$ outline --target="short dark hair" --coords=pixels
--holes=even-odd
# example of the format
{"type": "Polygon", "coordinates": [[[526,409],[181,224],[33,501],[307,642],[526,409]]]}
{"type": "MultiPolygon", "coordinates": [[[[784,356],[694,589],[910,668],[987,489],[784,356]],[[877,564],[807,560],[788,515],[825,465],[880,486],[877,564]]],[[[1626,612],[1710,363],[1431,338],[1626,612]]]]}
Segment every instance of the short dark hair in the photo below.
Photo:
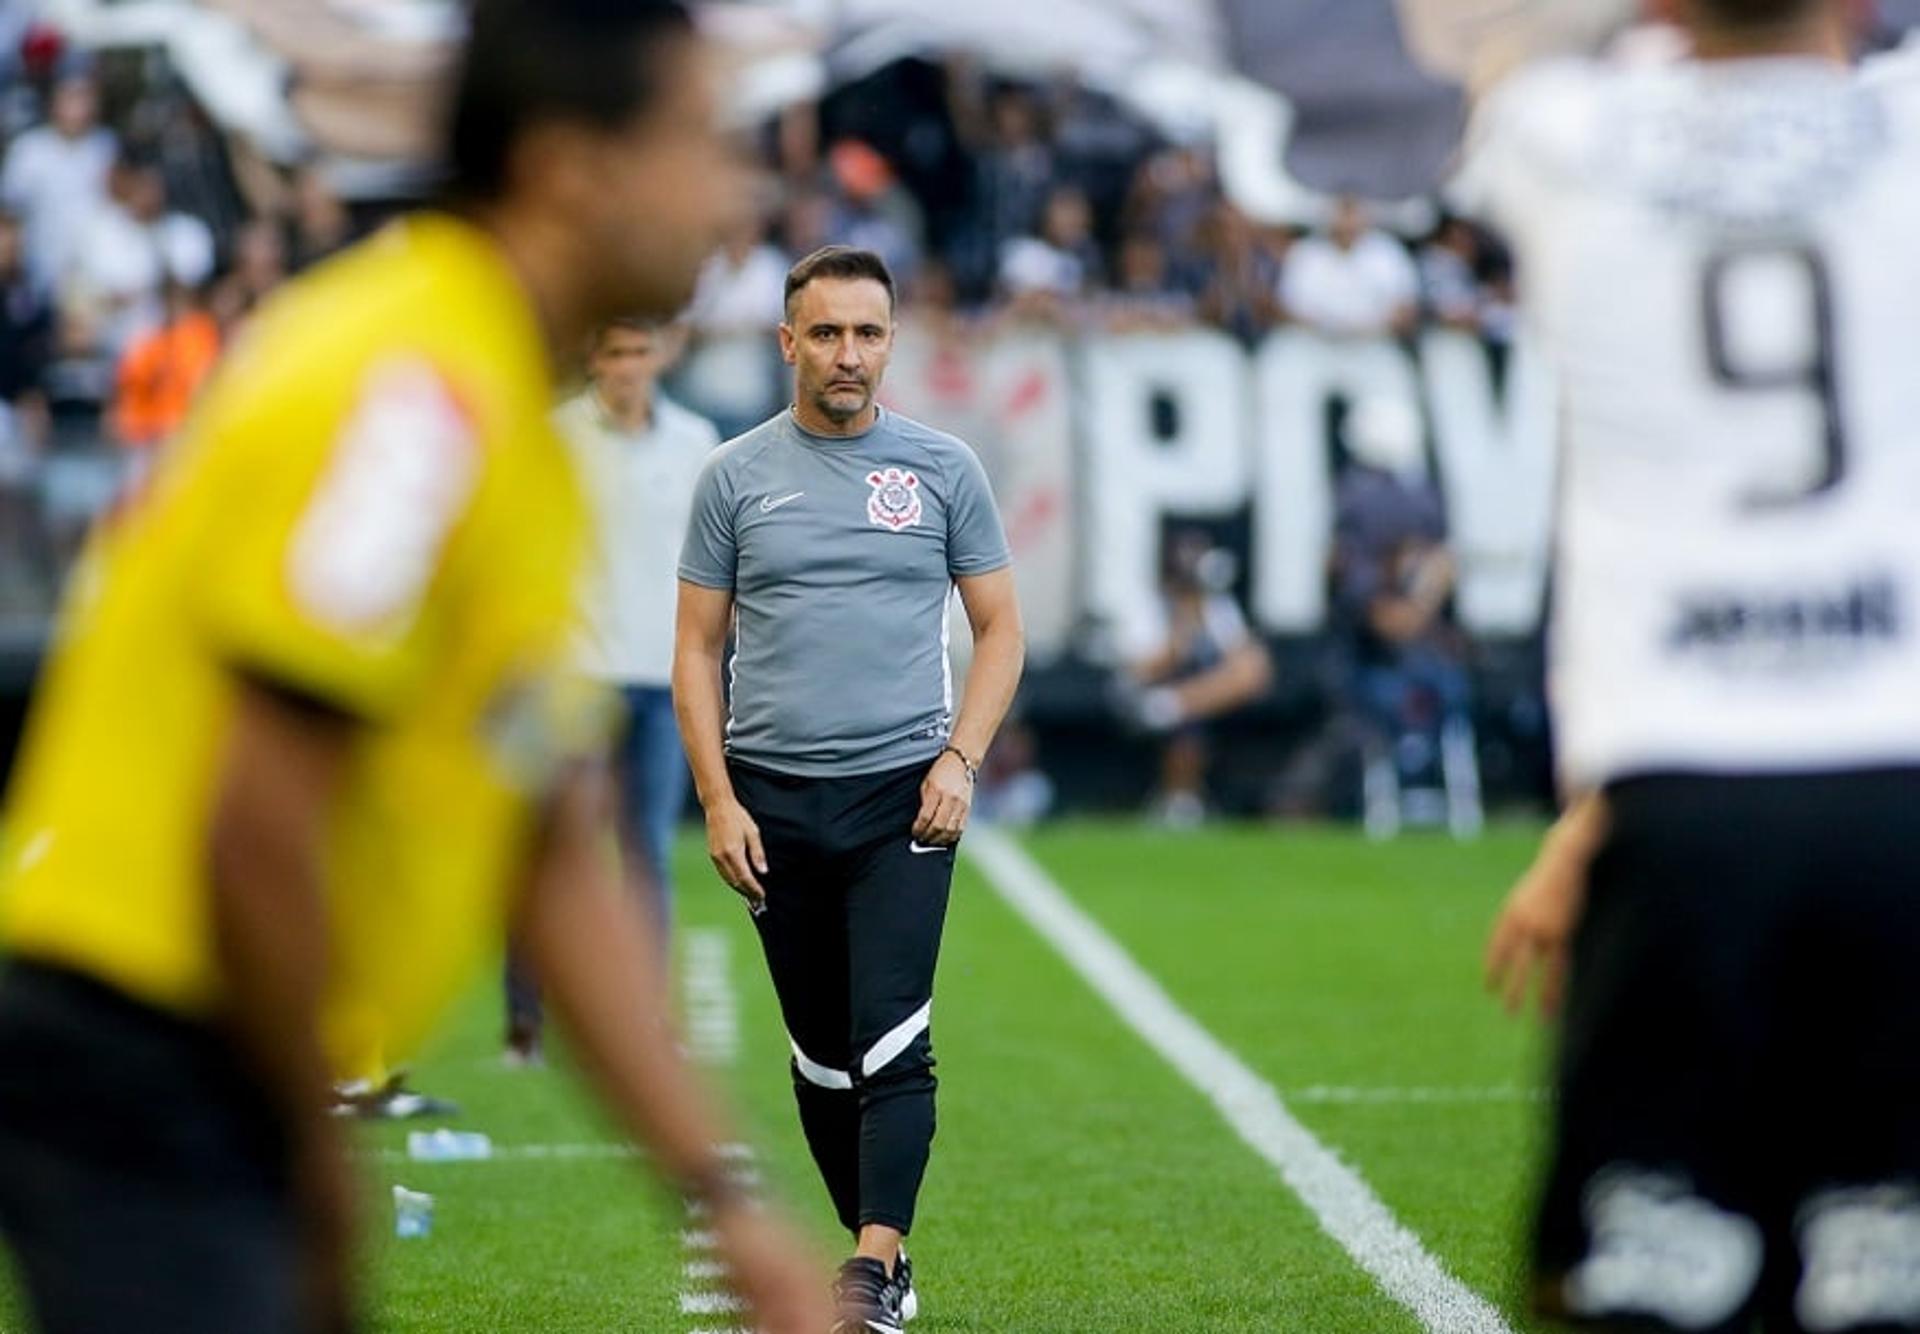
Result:
{"type": "Polygon", "coordinates": [[[1825,0],[1694,0],[1701,17],[1711,22],[1737,29],[1765,29],[1802,19],[1819,6],[1825,0]]]}
{"type": "Polygon", "coordinates": [[[815,279],[868,279],[878,282],[887,291],[890,309],[896,302],[895,280],[884,260],[873,251],[841,245],[829,245],[816,250],[792,265],[785,282],[785,306],[790,312],[796,295],[815,279]]]}
{"type": "Polygon", "coordinates": [[[668,320],[642,315],[621,315],[606,321],[597,328],[592,335],[591,346],[596,351],[605,343],[609,336],[616,332],[626,332],[653,335],[661,333],[670,324],[668,320]]]}
{"type": "Polygon", "coordinates": [[[660,93],[660,47],[693,34],[692,19],[680,0],[471,0],[466,48],[455,84],[447,129],[448,195],[457,200],[483,202],[498,198],[504,188],[514,143],[532,125],[551,120],[569,120],[614,130],[648,109],[660,93]]]}

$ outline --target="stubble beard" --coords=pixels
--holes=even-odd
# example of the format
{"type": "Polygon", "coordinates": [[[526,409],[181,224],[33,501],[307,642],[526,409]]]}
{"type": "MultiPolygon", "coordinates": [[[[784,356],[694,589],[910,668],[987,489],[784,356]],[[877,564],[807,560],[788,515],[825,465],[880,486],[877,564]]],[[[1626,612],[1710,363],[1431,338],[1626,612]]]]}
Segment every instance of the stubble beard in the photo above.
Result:
{"type": "Polygon", "coordinates": [[[844,426],[862,414],[872,402],[872,393],[862,393],[852,407],[842,406],[843,401],[836,402],[836,396],[823,388],[814,393],[813,398],[816,409],[822,417],[838,426],[844,426]]]}

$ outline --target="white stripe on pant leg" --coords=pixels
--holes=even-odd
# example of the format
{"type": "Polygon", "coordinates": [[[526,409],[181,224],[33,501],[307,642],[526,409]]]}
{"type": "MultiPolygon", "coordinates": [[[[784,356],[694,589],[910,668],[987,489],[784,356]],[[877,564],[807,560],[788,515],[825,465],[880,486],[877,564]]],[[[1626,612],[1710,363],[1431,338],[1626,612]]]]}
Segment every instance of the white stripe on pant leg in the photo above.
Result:
{"type": "Polygon", "coordinates": [[[789,1035],[790,1045],[797,1069],[808,1082],[824,1089],[849,1090],[854,1086],[849,1072],[829,1068],[812,1061],[801,1049],[796,1041],[789,1035]]]}
{"type": "Polygon", "coordinates": [[[914,1041],[930,1027],[931,999],[926,1004],[874,1043],[862,1060],[862,1075],[870,1078],[903,1054],[914,1041]]]}
{"type": "Polygon", "coordinates": [[[1513,1334],[1493,1305],[1458,1281],[1386,1207],[1361,1177],[1292,1116],[1277,1092],[1168,996],[1164,989],[1013,841],[992,828],[976,827],[963,845],[1000,897],[1037,932],[1140,1037],[1211,1102],[1238,1136],[1276,1169],[1325,1230],[1377,1284],[1435,1334],[1513,1334]]]}

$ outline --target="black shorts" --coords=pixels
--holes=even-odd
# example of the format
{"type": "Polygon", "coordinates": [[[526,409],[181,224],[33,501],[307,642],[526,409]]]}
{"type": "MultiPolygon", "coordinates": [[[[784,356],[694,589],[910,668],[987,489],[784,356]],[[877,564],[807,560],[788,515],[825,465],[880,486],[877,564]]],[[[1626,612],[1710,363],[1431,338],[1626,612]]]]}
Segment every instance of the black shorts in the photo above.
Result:
{"type": "Polygon", "coordinates": [[[1883,1331],[1920,1329],[1920,770],[1792,776],[1660,776],[1620,782],[1608,790],[1612,829],[1592,868],[1588,906],[1577,934],[1559,1063],[1555,1139],[1536,1232],[1537,1292],[1548,1311],[1611,1327],[1711,1331],[1883,1331]]]}
{"type": "Polygon", "coordinates": [[[228,1043],[211,1029],[158,1011],[72,972],[17,961],[0,972],[0,1224],[39,1329],[45,1334],[273,1334],[302,1329],[296,1234],[283,1140],[256,1088],[245,1078],[228,1043]]]}

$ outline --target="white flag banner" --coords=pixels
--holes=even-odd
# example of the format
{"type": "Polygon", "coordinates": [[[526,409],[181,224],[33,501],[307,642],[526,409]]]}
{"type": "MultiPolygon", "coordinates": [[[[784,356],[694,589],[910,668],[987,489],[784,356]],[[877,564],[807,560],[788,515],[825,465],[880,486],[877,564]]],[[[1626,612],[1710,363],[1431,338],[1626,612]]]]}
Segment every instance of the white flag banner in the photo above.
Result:
{"type": "Polygon", "coordinates": [[[909,326],[901,331],[882,395],[891,408],[961,437],[978,452],[991,480],[1013,550],[1029,649],[1036,661],[1052,660],[1068,651],[1078,611],[1073,403],[1068,348],[1059,336],[1039,331],[1016,332],[988,340],[949,336],[909,326]]]}

